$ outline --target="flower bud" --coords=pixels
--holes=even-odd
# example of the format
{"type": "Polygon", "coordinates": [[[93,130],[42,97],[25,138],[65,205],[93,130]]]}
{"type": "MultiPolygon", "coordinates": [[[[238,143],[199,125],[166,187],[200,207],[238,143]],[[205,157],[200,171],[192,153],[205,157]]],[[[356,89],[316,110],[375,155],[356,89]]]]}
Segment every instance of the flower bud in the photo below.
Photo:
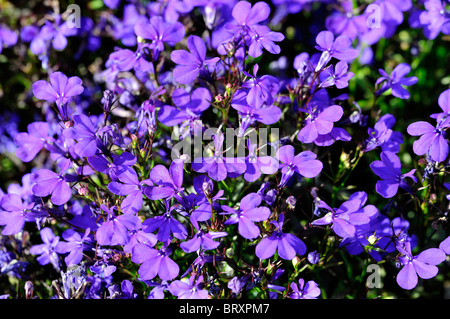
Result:
{"type": "Polygon", "coordinates": [[[65,121],[64,124],[66,128],[70,128],[74,126],[74,121],[72,120],[67,120],[69,121],[65,121]]]}
{"type": "Polygon", "coordinates": [[[130,135],[132,142],[132,147],[135,148],[137,147],[139,140],[138,136],[136,134],[132,134],[130,135]]]}
{"type": "Polygon", "coordinates": [[[203,190],[206,196],[210,196],[211,195],[212,189],[211,184],[207,182],[203,182],[202,187],[203,190]]]}
{"type": "Polygon", "coordinates": [[[297,256],[295,256],[291,261],[294,268],[294,269],[298,269],[299,266],[301,262],[300,258],[297,256]]]}
{"type": "Polygon", "coordinates": [[[32,299],[34,291],[34,285],[31,281],[27,281],[24,286],[25,292],[25,298],[28,299],[32,299]]]}
{"type": "Polygon", "coordinates": [[[232,57],[235,53],[236,48],[235,47],[234,43],[230,41],[231,42],[226,43],[225,45],[225,49],[227,52],[228,57],[232,57]]]}
{"type": "Polygon", "coordinates": [[[289,210],[293,210],[295,209],[296,201],[297,201],[295,197],[294,196],[290,196],[286,199],[286,203],[287,205],[289,210]]]}
{"type": "Polygon", "coordinates": [[[309,253],[307,257],[308,261],[312,264],[317,264],[319,262],[320,258],[320,254],[315,251],[313,251],[309,253]]]}
{"type": "Polygon", "coordinates": [[[350,158],[349,154],[348,154],[343,151],[341,154],[340,159],[341,164],[346,168],[349,169],[351,167],[350,162],[350,158]]]}
{"type": "Polygon", "coordinates": [[[103,92],[103,97],[101,101],[103,105],[103,109],[105,113],[107,113],[111,110],[111,106],[113,102],[114,97],[114,93],[110,90],[108,89],[103,92]]]}
{"type": "Polygon", "coordinates": [[[81,185],[78,189],[78,194],[82,196],[88,196],[89,194],[89,190],[85,185],[81,185]]]}
{"type": "Polygon", "coordinates": [[[149,124],[149,125],[147,129],[149,134],[149,136],[153,137],[156,132],[157,128],[156,125],[152,124],[149,124]]]}

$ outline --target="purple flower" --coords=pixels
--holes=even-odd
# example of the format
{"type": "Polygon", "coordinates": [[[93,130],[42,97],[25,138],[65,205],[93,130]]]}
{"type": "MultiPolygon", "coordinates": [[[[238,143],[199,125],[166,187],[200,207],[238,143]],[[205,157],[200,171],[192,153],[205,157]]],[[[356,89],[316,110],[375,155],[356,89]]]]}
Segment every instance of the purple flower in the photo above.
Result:
{"type": "Polygon", "coordinates": [[[252,29],[251,36],[252,34],[252,41],[249,47],[249,55],[254,58],[260,57],[263,53],[263,48],[267,50],[270,54],[279,54],[281,50],[280,46],[273,42],[278,42],[283,41],[285,37],[282,33],[272,31],[269,27],[260,25],[255,25],[252,29]]]}
{"type": "Polygon", "coordinates": [[[18,40],[18,36],[16,32],[8,29],[5,25],[0,25],[0,54],[2,51],[4,46],[8,47],[12,46],[16,44],[18,40]]]}
{"type": "Polygon", "coordinates": [[[323,88],[330,87],[334,85],[339,89],[343,88],[348,87],[348,81],[354,76],[354,72],[348,72],[348,66],[347,62],[343,61],[339,61],[336,65],[334,71],[332,65],[321,72],[319,76],[321,82],[319,86],[323,88]]]}
{"type": "Polygon", "coordinates": [[[168,199],[166,202],[166,212],[162,215],[147,219],[142,223],[145,233],[151,233],[155,231],[155,230],[159,230],[156,238],[160,242],[166,242],[172,239],[172,236],[178,239],[186,239],[188,234],[185,226],[179,221],[172,216],[172,212],[175,207],[170,207],[168,199]]]}
{"type": "Polygon", "coordinates": [[[111,9],[115,9],[120,5],[120,1],[122,0],[104,0],[104,4],[109,8],[111,9]]]}
{"type": "Polygon", "coordinates": [[[137,298],[137,294],[133,292],[133,287],[132,283],[128,280],[123,280],[120,286],[120,289],[118,284],[113,285],[108,287],[108,290],[110,294],[110,299],[135,299],[137,298]]]}
{"type": "Polygon", "coordinates": [[[365,225],[358,226],[354,236],[344,238],[339,245],[339,247],[345,247],[350,255],[357,255],[367,251],[370,256],[377,262],[381,261],[386,255],[395,251],[396,250],[395,246],[397,241],[395,238],[405,238],[409,240],[407,233],[409,226],[409,222],[399,217],[397,217],[391,220],[386,216],[382,214],[373,214],[370,218],[370,223],[365,225]]]}
{"type": "Polygon", "coordinates": [[[259,64],[255,64],[253,68],[253,75],[246,72],[242,72],[250,79],[242,83],[242,87],[249,89],[247,95],[246,100],[249,106],[253,108],[259,108],[264,105],[269,107],[274,102],[273,95],[274,88],[278,86],[279,81],[275,77],[268,75],[264,75],[258,79],[257,74],[259,68],[259,64]]]}
{"type": "Polygon", "coordinates": [[[260,229],[253,223],[257,222],[261,222],[268,219],[271,213],[270,209],[266,207],[259,207],[262,201],[262,197],[256,193],[250,193],[241,200],[239,209],[235,210],[227,206],[222,206],[222,208],[225,212],[221,214],[233,214],[225,221],[224,225],[229,225],[238,223],[238,228],[240,235],[247,239],[254,239],[258,237],[260,233],[260,229]]]}
{"type": "Polygon", "coordinates": [[[34,122],[27,125],[27,129],[28,133],[23,132],[19,133],[14,136],[14,141],[17,145],[16,154],[17,157],[24,162],[29,162],[35,158],[35,157],[46,144],[50,139],[48,135],[50,128],[47,122],[34,122]]]}
{"type": "Polygon", "coordinates": [[[245,1],[238,1],[234,6],[232,11],[232,15],[236,23],[230,23],[226,25],[227,30],[233,32],[234,36],[238,38],[241,34],[245,36],[249,34],[258,23],[265,21],[269,17],[270,13],[270,6],[266,3],[262,1],[256,3],[252,6],[251,2],[245,1]]]}
{"type": "Polygon", "coordinates": [[[218,57],[206,60],[206,45],[200,36],[192,35],[187,38],[187,48],[189,49],[190,53],[184,50],[176,50],[172,51],[171,56],[172,61],[176,63],[177,65],[173,71],[173,76],[175,81],[182,84],[188,84],[194,81],[197,77],[216,65],[220,58],[218,57]]]}
{"type": "Polygon", "coordinates": [[[296,137],[303,143],[311,143],[315,141],[320,135],[324,135],[329,133],[332,131],[334,122],[336,122],[340,120],[343,114],[342,106],[336,105],[332,105],[328,107],[324,108],[320,108],[320,106],[311,106],[309,103],[307,109],[308,116],[305,121],[305,125],[300,131],[296,137]]]}
{"type": "Polygon", "coordinates": [[[54,72],[49,75],[50,83],[44,80],[39,80],[33,83],[33,93],[37,98],[41,100],[45,100],[49,102],[55,102],[59,105],[66,104],[69,100],[69,98],[75,96],[79,95],[83,93],[84,89],[82,85],[82,81],[79,77],[75,76],[69,78],[61,72],[54,72]]]}
{"type": "Polygon", "coordinates": [[[305,283],[304,279],[300,278],[297,286],[296,282],[292,282],[290,286],[292,290],[293,291],[289,293],[289,298],[294,299],[317,299],[321,292],[319,287],[317,283],[313,281],[309,281],[305,283]]]}
{"type": "Polygon", "coordinates": [[[109,208],[102,204],[101,207],[102,211],[107,214],[106,219],[96,231],[96,237],[98,244],[104,246],[125,245],[129,242],[130,238],[130,234],[129,230],[133,230],[138,229],[141,223],[139,217],[132,214],[128,214],[116,215],[114,211],[117,208],[114,206],[109,208]]]}
{"type": "Polygon", "coordinates": [[[404,77],[411,71],[411,67],[406,63],[401,63],[395,67],[390,76],[383,70],[379,68],[379,72],[383,76],[376,81],[376,85],[383,84],[376,94],[380,95],[389,89],[391,89],[392,95],[399,98],[404,99],[408,99],[410,96],[409,92],[402,86],[410,86],[418,82],[418,78],[414,76],[410,77],[404,77]]]}
{"type": "Polygon", "coordinates": [[[228,282],[227,286],[232,292],[234,294],[238,295],[247,282],[247,280],[245,279],[240,279],[239,277],[235,276],[228,282]]]}
{"type": "Polygon", "coordinates": [[[169,170],[164,166],[160,164],[155,166],[150,172],[150,176],[149,180],[153,183],[153,186],[148,186],[145,190],[145,194],[148,198],[153,200],[157,200],[165,198],[169,199],[173,197],[182,192],[184,188],[182,187],[183,181],[183,170],[184,164],[183,160],[179,159],[174,159],[171,164],[169,170]]]}
{"type": "Polygon", "coordinates": [[[115,40],[120,40],[122,44],[128,47],[134,47],[137,43],[137,39],[134,30],[135,25],[141,20],[145,19],[143,15],[141,15],[136,4],[134,3],[124,4],[123,11],[123,16],[121,20],[114,15],[110,15],[113,36],[115,40]]]}
{"type": "Polygon", "coordinates": [[[123,251],[129,254],[133,253],[132,252],[132,249],[135,245],[139,243],[149,245],[147,246],[153,247],[157,242],[158,241],[156,235],[152,233],[149,233],[145,231],[145,227],[142,226],[143,223],[138,223],[141,224],[134,229],[129,229],[128,231],[130,235],[130,237],[128,243],[123,246],[123,251]]]}
{"type": "Polygon", "coordinates": [[[152,16],[149,21],[139,21],[134,27],[136,35],[144,39],[147,39],[152,41],[149,48],[153,50],[153,60],[157,60],[159,56],[160,52],[164,52],[164,44],[166,43],[171,46],[173,46],[184,38],[185,32],[184,26],[179,22],[169,23],[164,21],[162,17],[158,16],[152,16]]]}
{"type": "Polygon", "coordinates": [[[188,208],[191,209],[193,208],[190,218],[198,222],[206,221],[210,219],[212,215],[213,210],[220,211],[221,207],[217,202],[217,201],[225,199],[221,196],[224,194],[224,190],[219,190],[214,196],[213,192],[214,184],[210,178],[204,175],[194,177],[193,184],[195,190],[197,194],[191,194],[187,197],[182,198],[189,202],[188,208]]]}
{"type": "Polygon", "coordinates": [[[403,12],[408,10],[412,8],[412,0],[399,1],[379,0],[374,3],[380,6],[380,10],[382,13],[382,17],[385,22],[392,26],[400,25],[403,21],[403,12]]]}
{"type": "MultiPolygon", "coordinates": [[[[443,121],[448,121],[450,113],[450,89],[446,90],[440,94],[438,101],[438,105],[439,105],[443,112],[439,113],[435,113],[431,115],[430,116],[430,117],[435,119],[439,123],[446,123],[443,121]]],[[[442,124],[443,126],[449,124],[442,124]]]]}
{"type": "Polygon", "coordinates": [[[2,235],[11,235],[19,233],[23,228],[26,221],[34,221],[35,217],[31,210],[34,206],[34,203],[27,204],[23,202],[19,195],[15,194],[6,194],[1,198],[0,202],[0,206],[2,209],[0,212],[0,225],[6,225],[2,232],[2,235]]]}
{"type": "Polygon", "coordinates": [[[197,251],[200,249],[207,250],[212,250],[217,248],[221,243],[213,240],[222,237],[227,236],[226,232],[205,232],[201,230],[197,222],[191,219],[191,223],[193,224],[197,231],[197,233],[190,239],[186,241],[181,243],[180,246],[185,253],[189,253],[197,251]]]}
{"type": "Polygon", "coordinates": [[[165,296],[164,291],[167,291],[169,287],[169,284],[165,281],[158,282],[154,281],[150,281],[145,283],[149,286],[153,286],[154,287],[150,292],[148,296],[148,299],[164,299],[165,296]]]}
{"type": "Polygon", "coordinates": [[[306,246],[303,241],[294,235],[289,233],[283,233],[282,229],[284,221],[284,215],[280,214],[278,221],[271,221],[271,224],[275,226],[275,229],[271,235],[262,239],[257,245],[255,249],[256,256],[260,259],[267,259],[271,257],[278,251],[278,255],[283,259],[289,260],[293,259],[297,255],[304,255],[306,252],[306,246]]]}
{"type": "Polygon", "coordinates": [[[117,174],[124,170],[126,170],[132,166],[136,163],[136,157],[132,154],[128,152],[123,152],[119,155],[111,154],[112,161],[103,154],[97,154],[93,156],[88,157],[87,160],[89,164],[95,171],[103,173],[108,174],[112,181],[118,181],[117,174]]]}
{"type": "Polygon", "coordinates": [[[106,261],[102,260],[98,260],[91,266],[88,268],[96,275],[94,276],[100,279],[109,279],[113,273],[117,270],[117,267],[113,265],[108,264],[106,261]]]}
{"type": "Polygon", "coordinates": [[[324,202],[319,200],[318,207],[329,212],[324,216],[315,220],[310,224],[315,225],[327,225],[332,224],[331,228],[340,238],[354,237],[357,227],[370,223],[371,219],[377,215],[378,211],[375,206],[371,205],[364,206],[367,200],[367,194],[363,192],[356,192],[350,196],[348,200],[341,204],[338,209],[333,209],[324,202]]]}
{"type": "Polygon", "coordinates": [[[234,109],[238,111],[239,116],[240,120],[240,125],[238,133],[238,137],[243,137],[246,132],[248,128],[256,122],[259,122],[264,124],[269,125],[276,123],[280,118],[282,113],[280,108],[273,104],[269,105],[264,104],[263,106],[257,108],[249,106],[247,100],[247,91],[239,89],[233,96],[231,103],[231,105],[234,109]]]}
{"type": "Polygon", "coordinates": [[[273,205],[275,202],[277,194],[277,190],[275,189],[269,189],[270,185],[269,182],[266,182],[261,185],[259,190],[257,192],[268,205],[273,206],[273,205]]]}
{"type": "Polygon", "coordinates": [[[446,8],[446,2],[441,0],[424,0],[425,11],[422,11],[419,16],[419,20],[424,30],[424,33],[427,39],[434,39],[438,36],[441,31],[445,34],[450,34],[450,14],[446,8]]]}
{"type": "Polygon", "coordinates": [[[320,51],[322,51],[322,54],[318,63],[316,67],[316,72],[320,70],[333,58],[343,61],[351,61],[359,55],[359,50],[351,48],[352,40],[348,37],[344,35],[338,36],[335,40],[333,33],[329,31],[322,31],[317,35],[316,40],[317,45],[315,48],[320,51]]]}
{"type": "Polygon", "coordinates": [[[409,173],[401,174],[401,163],[399,158],[394,152],[385,151],[380,154],[381,161],[373,161],[370,165],[371,170],[382,180],[376,182],[376,191],[381,195],[386,198],[390,198],[394,196],[397,192],[399,187],[411,193],[412,191],[411,187],[407,183],[404,178],[409,177],[415,182],[417,182],[417,178],[413,175],[416,170],[412,169],[409,173]]]}
{"type": "Polygon", "coordinates": [[[59,236],[55,236],[51,228],[46,227],[41,230],[40,233],[43,244],[34,245],[30,249],[30,253],[34,255],[38,255],[37,260],[40,265],[46,265],[50,263],[57,269],[59,269],[59,262],[58,255],[56,251],[56,247],[59,242],[59,236]]]}
{"type": "Polygon", "coordinates": [[[308,253],[307,257],[308,261],[312,264],[317,264],[319,262],[320,258],[320,254],[316,251],[311,251],[313,252],[308,253]]]}
{"type": "Polygon", "coordinates": [[[221,261],[225,258],[224,257],[223,255],[206,255],[205,256],[204,251],[199,251],[197,252],[198,256],[190,265],[186,270],[180,277],[181,278],[185,277],[187,275],[193,271],[197,272],[198,273],[202,270],[206,263],[213,263],[221,261]]]}
{"type": "Polygon", "coordinates": [[[325,23],[326,28],[332,32],[337,35],[343,35],[347,36],[354,41],[360,34],[367,32],[367,17],[363,14],[359,16],[353,8],[353,1],[345,0],[338,3],[340,7],[327,17],[325,23]]]}
{"type": "Polygon", "coordinates": [[[403,137],[401,133],[393,130],[392,129],[396,121],[395,117],[390,114],[385,114],[375,123],[374,128],[368,128],[368,132],[369,138],[365,142],[365,152],[370,151],[378,147],[381,147],[382,151],[391,151],[395,153],[399,152],[400,146],[403,142],[403,137]]]}
{"type": "Polygon", "coordinates": [[[67,183],[68,182],[74,181],[72,176],[64,173],[68,168],[67,164],[66,167],[59,174],[52,171],[48,169],[40,169],[32,173],[31,177],[31,181],[34,185],[32,187],[32,191],[35,196],[41,197],[45,197],[51,195],[51,202],[55,205],[62,205],[69,201],[72,196],[72,191],[70,187],[67,183]]]}
{"type": "Polygon", "coordinates": [[[224,153],[223,149],[224,135],[221,133],[217,133],[212,136],[214,143],[214,155],[211,157],[199,158],[195,158],[192,164],[192,169],[197,172],[202,173],[207,173],[210,178],[216,181],[221,181],[230,175],[234,176],[243,174],[246,169],[245,159],[237,157],[224,157],[223,154],[224,153]]]}
{"type": "Polygon", "coordinates": [[[344,129],[339,127],[333,127],[333,128],[329,133],[322,135],[318,135],[318,136],[314,141],[314,143],[318,146],[328,146],[332,145],[335,141],[350,141],[352,138],[350,134],[344,129]]]}
{"type": "MultiPolygon", "coordinates": [[[[443,250],[447,255],[450,255],[450,236],[449,236],[441,242],[439,246],[439,249],[443,250]]],[[[450,189],[450,185],[446,185],[447,189],[450,189]]]]}
{"type": "Polygon", "coordinates": [[[164,94],[165,90],[162,88],[152,94],[149,99],[144,101],[136,112],[136,118],[138,119],[137,124],[139,136],[143,135],[147,132],[151,133],[156,131],[157,124],[156,119],[156,108],[159,108],[163,106],[163,103],[159,100],[156,99],[157,95],[164,94]]]}
{"type": "Polygon", "coordinates": [[[83,251],[89,249],[92,244],[92,240],[90,237],[90,230],[88,227],[82,237],[79,232],[77,232],[72,229],[67,229],[62,233],[62,237],[66,242],[61,241],[56,245],[55,250],[57,253],[62,254],[69,253],[65,258],[65,262],[68,267],[76,265],[80,263],[83,257],[83,251]]]}
{"type": "Polygon", "coordinates": [[[398,251],[403,255],[397,258],[403,267],[397,275],[396,280],[400,287],[407,290],[414,289],[418,283],[418,277],[425,279],[429,279],[435,277],[439,271],[437,265],[444,261],[446,259],[446,255],[443,250],[436,248],[430,248],[422,252],[415,256],[412,255],[410,242],[406,242],[403,247],[397,247],[398,251]]]}
{"type": "Polygon", "coordinates": [[[260,178],[261,174],[265,174],[269,175],[274,174],[278,171],[279,163],[277,159],[271,156],[256,156],[256,150],[258,145],[251,143],[249,138],[247,141],[247,146],[249,151],[249,155],[245,159],[246,166],[246,170],[244,174],[244,179],[249,182],[254,182],[260,178]]]}
{"type": "Polygon", "coordinates": [[[208,89],[200,87],[195,89],[189,94],[184,88],[176,88],[172,93],[172,100],[176,107],[165,105],[161,107],[158,116],[158,120],[166,126],[174,126],[183,123],[180,128],[181,134],[184,137],[191,132],[197,135],[202,133],[202,127],[200,119],[202,113],[210,107],[212,100],[210,91],[208,89]]]}
{"type": "Polygon", "coordinates": [[[310,151],[305,151],[295,155],[295,150],[293,146],[289,145],[281,146],[277,151],[276,156],[281,162],[280,167],[282,175],[279,185],[279,187],[284,187],[295,173],[297,173],[304,177],[308,178],[312,178],[317,176],[322,170],[323,166],[322,162],[316,159],[317,155],[310,151]]]}
{"type": "Polygon", "coordinates": [[[222,43],[223,45],[218,47],[218,52],[223,55],[227,54],[225,47],[232,43],[239,50],[243,50],[244,46],[248,47],[248,54],[252,57],[256,58],[262,55],[264,49],[273,54],[280,54],[280,47],[274,43],[284,40],[284,35],[279,32],[275,32],[265,25],[260,25],[259,23],[266,21],[270,14],[270,6],[266,3],[262,1],[256,3],[252,6],[251,2],[243,1],[239,1],[234,6],[232,12],[233,22],[224,24],[224,29],[231,33],[231,37],[224,36],[222,43]]]}
{"type": "Polygon", "coordinates": [[[101,148],[102,142],[97,136],[97,130],[92,121],[91,118],[86,115],[82,114],[77,114],[73,116],[74,126],[71,127],[65,130],[63,134],[77,141],[74,147],[75,153],[81,157],[90,157],[95,155],[99,146],[101,148]]]}
{"type": "Polygon", "coordinates": [[[138,43],[137,51],[133,51],[129,49],[119,49],[109,55],[108,63],[112,64],[120,71],[129,71],[133,69],[137,72],[152,72],[153,66],[146,58],[145,49],[149,47],[149,44],[138,43]]]}
{"type": "Polygon", "coordinates": [[[160,15],[164,17],[166,22],[173,23],[179,20],[180,14],[184,14],[188,13],[192,11],[193,7],[189,1],[181,0],[159,0],[151,2],[147,6],[151,13],[155,15],[160,15]]]}
{"type": "Polygon", "coordinates": [[[173,295],[178,297],[178,299],[207,299],[209,295],[208,291],[202,287],[204,287],[203,281],[203,277],[201,274],[197,279],[195,275],[192,275],[188,280],[184,278],[182,280],[178,280],[171,283],[169,287],[169,292],[173,295]]]}
{"type": "Polygon", "coordinates": [[[141,264],[141,265],[138,271],[140,278],[144,280],[150,280],[154,278],[158,275],[162,280],[173,280],[179,273],[179,266],[169,257],[173,249],[165,245],[159,250],[149,247],[148,245],[139,243],[134,246],[132,252],[131,260],[135,263],[141,264]]]}
{"type": "Polygon", "coordinates": [[[48,54],[48,50],[51,44],[55,50],[63,50],[67,45],[67,37],[77,35],[77,28],[71,28],[66,22],[62,22],[61,16],[57,15],[54,23],[47,21],[45,23],[41,28],[38,34],[32,38],[30,45],[30,49],[33,54],[38,55],[48,54]]]}
{"type": "Polygon", "coordinates": [[[407,131],[409,135],[416,136],[421,136],[418,140],[414,141],[413,145],[413,149],[414,153],[420,156],[425,154],[431,157],[434,161],[439,162],[443,162],[447,158],[449,150],[448,142],[445,137],[446,137],[445,129],[447,125],[450,125],[450,123],[446,125],[445,122],[439,122],[436,127],[432,126],[430,123],[423,121],[419,121],[411,124],[407,127],[407,131]]]}
{"type": "Polygon", "coordinates": [[[142,208],[143,202],[143,195],[145,192],[145,188],[150,184],[149,180],[140,181],[136,173],[133,168],[127,166],[127,168],[117,173],[117,177],[118,181],[113,181],[108,184],[108,189],[114,194],[121,196],[126,196],[123,200],[120,207],[122,213],[129,214],[135,214],[142,208]]]}

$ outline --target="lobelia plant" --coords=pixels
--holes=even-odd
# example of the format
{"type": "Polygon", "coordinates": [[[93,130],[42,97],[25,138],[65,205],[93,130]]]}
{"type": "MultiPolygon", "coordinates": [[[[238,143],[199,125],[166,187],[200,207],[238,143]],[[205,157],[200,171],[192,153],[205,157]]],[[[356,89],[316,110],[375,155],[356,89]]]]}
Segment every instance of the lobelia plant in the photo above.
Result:
{"type": "Polygon", "coordinates": [[[0,57],[5,73],[0,74],[0,100],[2,104],[0,132],[0,274],[9,280],[0,281],[0,298],[83,299],[259,299],[376,298],[431,298],[444,294],[444,284],[449,277],[447,256],[450,252],[449,205],[449,163],[450,91],[445,67],[437,62],[450,59],[442,36],[450,33],[450,14],[445,1],[427,0],[416,4],[410,1],[303,1],[271,0],[254,2],[230,0],[113,1],[93,2],[83,12],[81,28],[71,28],[67,12],[55,6],[8,3],[0,27],[0,57]],[[371,286],[367,277],[370,269],[383,269],[377,274],[384,285],[371,286]],[[384,13],[377,17],[370,13],[374,6],[384,13]]]}

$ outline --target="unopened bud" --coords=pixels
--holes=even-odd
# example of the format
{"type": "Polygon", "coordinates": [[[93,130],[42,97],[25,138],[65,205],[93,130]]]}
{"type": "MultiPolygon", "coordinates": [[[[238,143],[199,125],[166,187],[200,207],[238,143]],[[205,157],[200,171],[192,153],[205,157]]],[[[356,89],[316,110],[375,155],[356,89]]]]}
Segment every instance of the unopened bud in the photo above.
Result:
{"type": "Polygon", "coordinates": [[[26,299],[32,299],[34,291],[34,285],[31,281],[27,281],[24,286],[25,294],[26,299]]]}
{"type": "Polygon", "coordinates": [[[202,187],[202,188],[204,192],[207,196],[211,194],[212,190],[211,184],[207,182],[203,182],[202,187]]]}
{"type": "Polygon", "coordinates": [[[293,265],[295,269],[297,269],[301,262],[300,258],[297,256],[296,256],[290,261],[292,261],[292,265],[293,265]]]}
{"type": "Polygon", "coordinates": [[[288,205],[288,209],[290,210],[294,210],[296,205],[296,201],[297,201],[295,197],[293,196],[289,196],[286,200],[286,204],[288,205]]]}
{"type": "Polygon", "coordinates": [[[341,154],[340,158],[341,164],[343,164],[345,168],[350,168],[351,164],[350,166],[350,158],[349,154],[348,154],[343,151],[341,154]]]}
{"type": "Polygon", "coordinates": [[[320,258],[320,254],[315,251],[313,251],[309,253],[307,257],[308,261],[312,264],[317,264],[319,262],[320,258]]]}
{"type": "Polygon", "coordinates": [[[156,125],[152,124],[150,124],[147,129],[150,136],[154,136],[155,133],[157,129],[156,125]]]}
{"type": "Polygon", "coordinates": [[[69,128],[74,126],[74,124],[73,120],[67,120],[69,121],[65,121],[64,124],[66,128],[69,128]]]}
{"type": "Polygon", "coordinates": [[[103,96],[102,100],[104,112],[107,113],[111,110],[111,106],[114,98],[114,93],[110,90],[108,89],[103,92],[103,96]]]}
{"type": "Polygon", "coordinates": [[[226,43],[225,45],[225,49],[227,52],[228,57],[232,57],[234,55],[236,47],[235,49],[235,47],[234,43],[230,41],[231,42],[226,43]]]}
{"type": "Polygon", "coordinates": [[[82,196],[88,196],[89,194],[89,190],[85,185],[81,185],[78,189],[78,194],[82,196]]]}
{"type": "Polygon", "coordinates": [[[136,148],[138,144],[139,139],[137,135],[135,134],[131,134],[130,137],[131,137],[132,145],[133,148],[136,148]]]}
{"type": "Polygon", "coordinates": [[[275,269],[276,269],[275,264],[271,263],[270,262],[267,268],[266,274],[269,275],[271,275],[275,269]]]}

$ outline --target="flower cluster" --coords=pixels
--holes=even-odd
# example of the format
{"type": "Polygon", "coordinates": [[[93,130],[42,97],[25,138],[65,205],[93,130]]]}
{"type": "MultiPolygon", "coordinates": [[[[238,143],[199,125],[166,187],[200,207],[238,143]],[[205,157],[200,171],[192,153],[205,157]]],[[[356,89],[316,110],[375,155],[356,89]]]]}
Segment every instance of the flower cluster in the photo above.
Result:
{"type": "MultiPolygon", "coordinates": [[[[0,128],[1,151],[20,174],[20,182],[5,183],[0,193],[0,273],[19,279],[28,298],[34,298],[28,287],[33,283],[36,297],[70,299],[281,298],[304,299],[338,296],[330,282],[342,279],[343,272],[365,274],[368,263],[383,266],[405,294],[420,284],[419,279],[434,279],[450,253],[447,220],[449,201],[448,190],[450,89],[441,87],[429,107],[443,112],[430,111],[430,121],[421,119],[419,111],[405,119],[397,115],[404,107],[419,108],[414,87],[420,83],[419,60],[409,61],[420,53],[399,55],[385,63],[381,56],[389,40],[405,37],[404,30],[420,30],[419,36],[431,42],[450,32],[450,12],[444,0],[426,0],[417,7],[412,1],[377,0],[356,6],[354,1],[269,1],[203,0],[105,1],[81,10],[82,15],[57,10],[16,29],[0,23],[0,50],[32,78],[19,104],[30,109],[29,119],[10,121],[8,130],[0,128]],[[324,14],[309,40],[295,33],[299,15],[324,14]],[[47,276],[56,278],[50,288],[36,286],[47,276]],[[29,263],[41,264],[42,270],[30,273],[29,263]],[[293,18],[294,26],[283,24],[293,18]]],[[[361,291],[361,279],[348,278],[346,294],[367,297],[368,290],[361,291]]],[[[5,298],[23,295],[13,289],[0,292],[5,298]]],[[[11,3],[10,9],[26,15],[11,3]]],[[[430,44],[424,48],[413,48],[428,53],[430,44]]]]}

